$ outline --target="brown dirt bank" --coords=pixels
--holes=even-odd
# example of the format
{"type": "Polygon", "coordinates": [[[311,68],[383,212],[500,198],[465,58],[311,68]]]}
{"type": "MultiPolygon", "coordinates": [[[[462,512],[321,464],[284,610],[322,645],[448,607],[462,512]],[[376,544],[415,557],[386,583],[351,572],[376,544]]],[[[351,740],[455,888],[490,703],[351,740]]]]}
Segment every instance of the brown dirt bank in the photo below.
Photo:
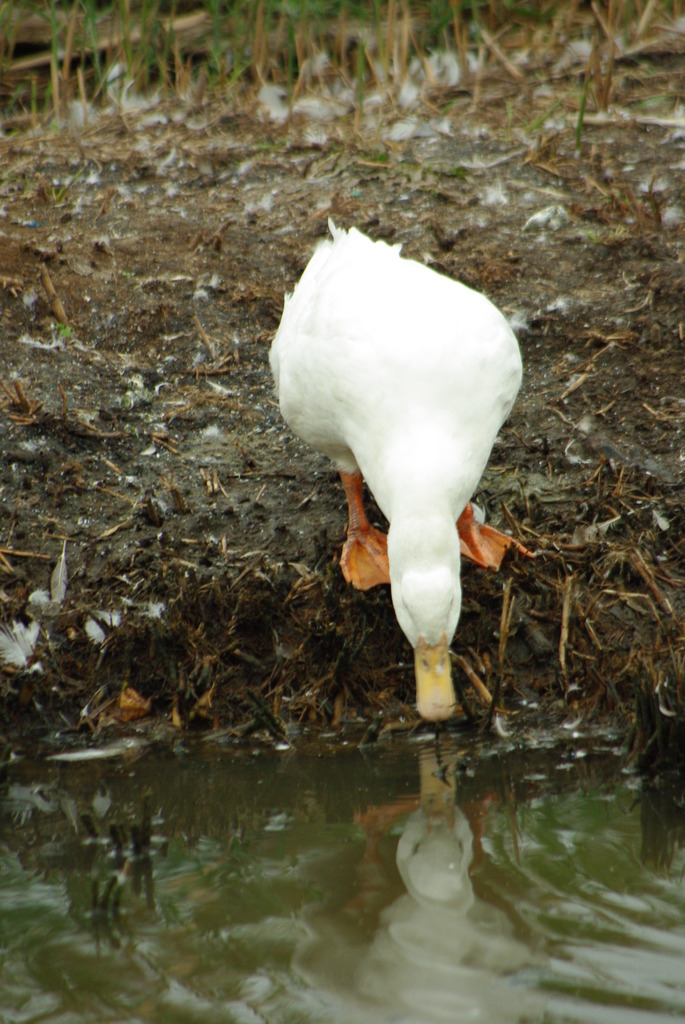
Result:
{"type": "MultiPolygon", "coordinates": [[[[274,124],[260,110],[213,101],[195,109],[170,104],[104,116],[86,127],[0,138],[0,380],[0,618],[4,624],[40,622],[24,665],[0,667],[0,691],[7,737],[32,724],[95,730],[140,712],[175,725],[279,731],[292,721],[340,723],[383,710],[388,721],[414,717],[412,661],[385,589],[361,596],[345,587],[336,564],[345,527],[343,492],[326,461],[288,435],[272,393],[267,353],[283,304],[330,217],[404,246],[405,253],[484,291],[511,317],[519,336],[525,365],[523,388],[476,497],[493,522],[515,532],[539,554],[533,563],[511,559],[497,576],[465,566],[463,612],[454,647],[461,660],[512,710],[531,705],[545,715],[611,717],[638,728],[653,760],[683,728],[685,528],[685,377],[683,236],[685,131],[669,119],[611,117],[585,126],[581,154],[575,154],[573,121],[554,116],[555,94],[509,93],[495,80],[481,84],[477,110],[467,89],[449,98],[440,125],[423,115],[411,123],[392,110],[319,123],[301,118],[274,124]],[[66,540],[67,589],[50,604],[35,591],[47,589],[66,540]],[[505,593],[514,599],[508,627],[500,631],[505,593]],[[125,685],[143,698],[139,708],[121,701],[125,685]],[[45,269],[66,314],[47,297],[45,269]]],[[[483,714],[463,673],[464,702],[477,717],[483,714]]]]}

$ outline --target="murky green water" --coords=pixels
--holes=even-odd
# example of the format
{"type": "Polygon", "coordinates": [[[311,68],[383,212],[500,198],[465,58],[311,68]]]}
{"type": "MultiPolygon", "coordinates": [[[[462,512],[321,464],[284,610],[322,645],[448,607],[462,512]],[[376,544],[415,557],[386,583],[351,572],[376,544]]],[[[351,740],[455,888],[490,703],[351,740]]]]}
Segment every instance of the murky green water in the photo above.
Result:
{"type": "Polygon", "coordinates": [[[355,746],[322,756],[290,751],[231,752],[204,745],[174,751],[136,749],[109,759],[82,762],[22,759],[10,765],[0,788],[0,1021],[7,1022],[302,1022],[498,1022],[521,1021],[653,1022],[685,1017],[685,824],[679,794],[643,791],[598,740],[560,752],[505,748],[499,740],[443,743],[438,757],[431,739],[361,753],[355,746]]]}

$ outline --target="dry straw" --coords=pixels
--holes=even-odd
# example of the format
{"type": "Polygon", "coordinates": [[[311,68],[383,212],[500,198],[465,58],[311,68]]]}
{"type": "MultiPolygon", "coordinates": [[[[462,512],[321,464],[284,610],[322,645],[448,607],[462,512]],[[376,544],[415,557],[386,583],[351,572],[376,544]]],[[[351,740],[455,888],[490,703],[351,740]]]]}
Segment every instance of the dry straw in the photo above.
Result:
{"type": "Polygon", "coordinates": [[[277,0],[225,3],[211,0],[177,16],[160,2],[117,0],[108,6],[89,0],[68,4],[9,1],[0,7],[0,110],[6,116],[63,117],[69,103],[79,100],[86,118],[89,102],[121,93],[122,87],[139,92],[154,89],[186,95],[190,89],[232,86],[245,89],[269,81],[284,85],[295,96],[323,74],[336,75],[355,86],[360,105],[369,87],[396,96],[413,62],[419,61],[431,79],[430,54],[438,49],[456,54],[463,78],[471,76],[477,101],[479,77],[473,70],[475,56],[479,68],[488,61],[522,87],[540,60],[559,56],[570,38],[593,40],[579,86],[577,140],[579,146],[587,109],[606,110],[611,100],[617,53],[638,55],[651,32],[680,18],[682,0],[593,0],[590,8],[576,0],[570,3],[503,0],[435,0],[431,3],[394,0],[379,2],[305,0],[286,6],[277,0]]]}

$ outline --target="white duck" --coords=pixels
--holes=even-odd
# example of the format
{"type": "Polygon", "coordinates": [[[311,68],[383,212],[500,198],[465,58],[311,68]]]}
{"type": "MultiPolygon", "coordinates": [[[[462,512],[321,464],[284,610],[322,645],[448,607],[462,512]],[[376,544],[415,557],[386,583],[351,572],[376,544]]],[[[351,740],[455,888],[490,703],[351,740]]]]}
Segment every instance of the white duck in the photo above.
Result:
{"type": "Polygon", "coordinates": [[[486,297],[416,262],[400,257],[400,247],[373,241],[356,230],[342,231],[329,222],[332,240],[320,243],[291,296],[286,297],[282,319],[269,356],[284,419],[297,435],[333,459],[342,477],[349,508],[348,532],[340,563],[346,580],[362,590],[388,581],[398,622],[414,649],[418,712],[434,722],[451,716],[455,703],[448,650],[459,619],[461,607],[460,551],[481,565],[498,568],[506,548],[517,541],[475,521],[469,500],[484,470],[497,433],[511,409],[521,382],[522,368],[517,340],[504,317],[486,297]],[[369,523],[361,501],[364,478],[390,524],[387,538],[369,523]]]}

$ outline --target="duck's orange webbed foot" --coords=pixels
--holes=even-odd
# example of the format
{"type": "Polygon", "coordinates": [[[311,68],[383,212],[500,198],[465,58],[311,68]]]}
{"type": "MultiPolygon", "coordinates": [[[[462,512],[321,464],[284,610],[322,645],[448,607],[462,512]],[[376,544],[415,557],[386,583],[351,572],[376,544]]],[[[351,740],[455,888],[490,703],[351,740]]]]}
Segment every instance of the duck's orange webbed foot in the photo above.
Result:
{"type": "Polygon", "coordinates": [[[340,471],[340,475],[347,497],[349,517],[347,538],[343,547],[340,562],[341,568],[346,581],[361,590],[366,590],[378,585],[390,583],[386,536],[369,523],[363,506],[362,495],[362,474],[351,474],[340,471]]]}
{"type": "Polygon", "coordinates": [[[470,501],[457,521],[457,527],[460,539],[460,546],[462,555],[479,565],[497,571],[507,550],[513,546],[523,555],[527,557],[534,557],[533,553],[514,538],[476,520],[470,501]]]}

